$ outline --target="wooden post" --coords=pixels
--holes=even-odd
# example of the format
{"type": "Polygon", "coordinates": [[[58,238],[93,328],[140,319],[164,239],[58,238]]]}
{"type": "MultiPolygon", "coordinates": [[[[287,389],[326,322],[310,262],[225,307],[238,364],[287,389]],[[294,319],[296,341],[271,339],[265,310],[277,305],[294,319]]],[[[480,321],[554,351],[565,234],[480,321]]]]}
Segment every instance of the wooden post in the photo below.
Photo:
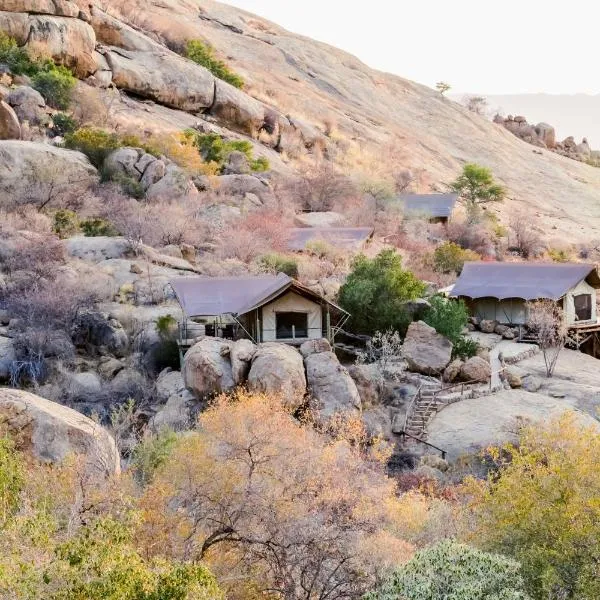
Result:
{"type": "Polygon", "coordinates": [[[332,339],[331,332],[331,323],[329,306],[327,307],[326,318],[326,326],[327,338],[332,345],[333,347],[334,340],[332,339]]]}

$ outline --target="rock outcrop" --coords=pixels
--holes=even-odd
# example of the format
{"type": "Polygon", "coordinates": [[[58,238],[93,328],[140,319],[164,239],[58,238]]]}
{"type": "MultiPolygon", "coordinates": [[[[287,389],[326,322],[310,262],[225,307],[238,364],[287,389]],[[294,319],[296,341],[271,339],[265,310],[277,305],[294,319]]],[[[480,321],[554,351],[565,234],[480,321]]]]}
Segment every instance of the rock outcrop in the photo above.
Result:
{"type": "Polygon", "coordinates": [[[236,385],[243,384],[247,379],[250,369],[252,359],[256,352],[256,345],[249,340],[245,339],[235,341],[231,344],[230,357],[233,378],[236,385]]]}
{"type": "Polygon", "coordinates": [[[17,115],[11,106],[2,100],[2,96],[0,94],[0,140],[17,140],[21,139],[21,126],[17,115]]]}
{"type": "Polygon", "coordinates": [[[197,398],[202,399],[218,393],[228,391],[234,388],[235,382],[233,376],[232,367],[229,357],[230,347],[229,342],[217,338],[205,337],[189,349],[184,356],[183,375],[186,387],[192,391],[197,398]]]}
{"type": "Polygon", "coordinates": [[[490,362],[478,356],[473,357],[468,359],[462,366],[460,372],[460,377],[463,381],[478,382],[484,383],[490,380],[491,372],[490,362]]]}
{"type": "Polygon", "coordinates": [[[323,351],[310,354],[305,359],[306,375],[309,392],[316,403],[320,416],[327,418],[339,413],[346,413],[361,410],[361,399],[356,385],[346,368],[342,366],[334,353],[330,351],[323,351]]]}
{"type": "Polygon", "coordinates": [[[44,99],[38,91],[28,86],[18,86],[10,91],[5,101],[14,109],[15,113],[20,120],[34,126],[47,124],[49,120],[48,110],[44,99]]]}
{"type": "Polygon", "coordinates": [[[43,193],[45,187],[53,186],[53,190],[57,193],[64,189],[65,194],[75,189],[84,189],[92,185],[97,179],[97,172],[84,155],[78,152],[66,150],[41,143],[8,140],[0,142],[0,197],[7,197],[16,202],[31,200],[37,189],[39,194],[43,193]]]}
{"type": "Polygon", "coordinates": [[[433,375],[442,373],[451,360],[453,345],[448,339],[437,333],[435,329],[421,321],[410,323],[402,349],[402,356],[406,360],[410,370],[427,375],[433,375]]]}
{"type": "Polygon", "coordinates": [[[306,391],[306,378],[301,354],[293,347],[282,344],[268,342],[259,345],[254,355],[248,377],[248,386],[250,390],[267,393],[281,394],[284,402],[291,408],[299,407],[303,402],[306,391]]]}
{"type": "Polygon", "coordinates": [[[89,468],[100,474],[108,475],[120,472],[120,459],[114,439],[99,425],[90,419],[71,409],[24,391],[4,388],[0,390],[0,430],[6,430],[16,441],[19,448],[24,451],[29,452],[38,459],[50,462],[60,462],[71,454],[84,455],[89,468]]]}

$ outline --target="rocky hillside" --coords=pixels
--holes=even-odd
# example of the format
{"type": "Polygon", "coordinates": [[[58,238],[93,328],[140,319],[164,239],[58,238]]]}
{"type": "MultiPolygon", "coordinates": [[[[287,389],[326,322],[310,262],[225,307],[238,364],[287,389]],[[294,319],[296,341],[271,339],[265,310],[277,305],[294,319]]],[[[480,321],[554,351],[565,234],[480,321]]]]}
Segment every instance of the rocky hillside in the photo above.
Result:
{"type": "Polygon", "coordinates": [[[597,237],[600,220],[600,170],[545,151],[539,153],[506,131],[427,88],[395,76],[374,71],[347,53],[288,32],[261,18],[216,2],[193,0],[139,0],[132,2],[109,0],[88,6],[84,1],[9,0],[0,12],[0,28],[34,51],[52,55],[56,62],[68,65],[84,83],[88,105],[95,106],[95,120],[128,129],[177,131],[196,125],[207,130],[247,136],[255,142],[257,155],[267,156],[274,171],[285,172],[296,167],[305,154],[319,150],[350,171],[373,176],[403,167],[416,173],[421,191],[440,189],[455,176],[465,162],[473,161],[489,166],[509,191],[509,199],[497,210],[501,216],[511,214],[518,206],[536,215],[548,229],[575,241],[597,237]],[[243,91],[221,81],[180,55],[189,39],[206,40],[247,83],[243,91]]]}

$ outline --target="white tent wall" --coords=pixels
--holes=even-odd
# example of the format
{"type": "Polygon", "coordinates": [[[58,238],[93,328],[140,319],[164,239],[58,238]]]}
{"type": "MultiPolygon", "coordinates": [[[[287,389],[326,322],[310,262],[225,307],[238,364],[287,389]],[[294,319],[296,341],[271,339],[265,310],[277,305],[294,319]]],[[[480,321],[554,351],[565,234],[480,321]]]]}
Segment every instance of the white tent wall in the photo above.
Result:
{"type": "Polygon", "coordinates": [[[563,306],[565,313],[566,323],[569,325],[583,322],[577,320],[575,310],[574,297],[579,295],[586,294],[591,295],[591,322],[596,322],[597,318],[597,311],[596,300],[597,290],[590,285],[583,279],[579,284],[570,290],[565,296],[563,300],[563,306]]]}
{"type": "Polygon", "coordinates": [[[308,339],[319,339],[323,337],[322,328],[322,309],[320,304],[316,303],[293,292],[289,292],[270,303],[262,307],[262,341],[266,342],[271,341],[278,341],[276,337],[276,314],[279,312],[295,312],[308,314],[308,339]]]}

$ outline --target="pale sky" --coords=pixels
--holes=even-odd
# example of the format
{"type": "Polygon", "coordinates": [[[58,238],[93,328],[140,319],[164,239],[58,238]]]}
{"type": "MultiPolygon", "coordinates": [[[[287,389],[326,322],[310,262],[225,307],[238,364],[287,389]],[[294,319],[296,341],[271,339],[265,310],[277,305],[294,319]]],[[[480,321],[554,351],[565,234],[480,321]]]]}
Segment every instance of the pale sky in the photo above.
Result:
{"type": "Polygon", "coordinates": [[[450,83],[455,93],[470,92],[489,94],[504,94],[544,92],[557,94],[600,93],[597,58],[600,5],[593,0],[505,0],[498,2],[486,0],[345,0],[223,0],[229,3],[269,19],[287,29],[347,50],[372,67],[432,86],[441,79],[450,83]]]}

